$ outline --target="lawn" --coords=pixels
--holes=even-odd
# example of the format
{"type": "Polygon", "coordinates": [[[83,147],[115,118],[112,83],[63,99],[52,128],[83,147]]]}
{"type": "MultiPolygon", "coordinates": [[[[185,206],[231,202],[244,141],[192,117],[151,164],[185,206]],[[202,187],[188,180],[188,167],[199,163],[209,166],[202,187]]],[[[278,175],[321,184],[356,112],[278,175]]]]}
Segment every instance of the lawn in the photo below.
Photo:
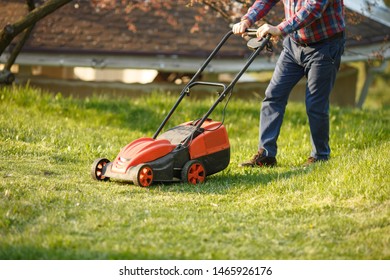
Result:
{"type": "MultiPolygon", "coordinates": [[[[90,167],[95,158],[106,157],[112,160],[123,146],[140,136],[152,136],[165,115],[177,98],[176,94],[154,93],[137,98],[98,96],[80,99],[42,92],[34,88],[13,86],[0,88],[0,259],[259,259],[390,259],[390,253],[390,115],[389,106],[365,110],[331,107],[331,136],[332,160],[306,168],[301,166],[310,152],[309,134],[304,104],[289,103],[279,142],[278,166],[270,169],[240,169],[236,165],[256,152],[260,100],[254,102],[233,97],[228,105],[224,122],[229,134],[231,146],[231,161],[228,169],[207,178],[206,183],[195,186],[183,183],[167,184],[155,184],[148,188],[142,188],[121,181],[101,182],[93,181],[90,176],[90,167]]],[[[188,99],[168,123],[169,127],[198,117],[211,105],[212,97],[200,100],[188,99]]],[[[211,116],[217,120],[222,120],[222,105],[211,116]]]]}

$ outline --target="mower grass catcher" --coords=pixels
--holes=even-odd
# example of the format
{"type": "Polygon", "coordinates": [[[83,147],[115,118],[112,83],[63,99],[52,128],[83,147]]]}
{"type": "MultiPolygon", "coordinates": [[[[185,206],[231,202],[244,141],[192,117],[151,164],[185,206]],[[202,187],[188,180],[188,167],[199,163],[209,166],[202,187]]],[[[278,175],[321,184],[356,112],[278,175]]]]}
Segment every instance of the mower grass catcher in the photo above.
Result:
{"type": "MultiPolygon", "coordinates": [[[[112,162],[105,158],[96,159],[92,165],[91,170],[92,178],[101,181],[106,181],[112,178],[132,182],[137,186],[147,187],[156,182],[186,182],[192,184],[203,183],[208,176],[224,170],[230,163],[230,146],[227,132],[222,122],[210,120],[209,116],[220,102],[231,92],[234,86],[256,57],[264,48],[270,49],[270,36],[259,40],[253,37],[248,43],[248,47],[253,50],[246,63],[230,84],[226,85],[221,83],[198,81],[200,75],[227,40],[233,34],[231,30],[223,38],[182,91],[178,99],[153,136],[136,139],[124,147],[112,162]],[[160,134],[166,124],[185,96],[188,96],[191,88],[198,85],[222,88],[219,97],[203,117],[193,121],[183,123],[160,134]],[[253,45],[253,40],[257,41],[253,45]]],[[[248,36],[255,36],[257,30],[248,30],[248,36]]]]}

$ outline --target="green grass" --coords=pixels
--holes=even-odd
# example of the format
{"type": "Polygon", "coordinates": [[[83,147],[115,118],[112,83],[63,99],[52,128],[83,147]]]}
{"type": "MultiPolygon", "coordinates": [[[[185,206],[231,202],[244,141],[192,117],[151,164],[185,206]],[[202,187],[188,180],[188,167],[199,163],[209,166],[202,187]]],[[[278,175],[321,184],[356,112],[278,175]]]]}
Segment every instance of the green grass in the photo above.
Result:
{"type": "MultiPolygon", "coordinates": [[[[235,166],[255,153],[258,135],[259,102],[241,100],[233,97],[228,106],[225,121],[231,143],[231,163],[227,169],[208,178],[206,184],[194,186],[186,184],[157,184],[147,189],[116,181],[105,183],[90,179],[90,166],[95,159],[101,157],[114,158],[122,147],[136,138],[152,135],[177,97],[173,94],[156,93],[135,99],[100,97],[92,97],[82,100],[49,94],[27,87],[0,88],[0,259],[390,259],[390,253],[390,141],[389,110],[386,106],[376,110],[358,110],[333,107],[331,111],[331,136],[332,158],[328,163],[316,165],[306,169],[300,167],[310,152],[309,134],[304,105],[291,103],[288,107],[279,142],[278,167],[269,169],[240,169],[235,166]]],[[[197,117],[210,106],[212,98],[203,100],[186,100],[169,123],[168,127],[197,117]]],[[[213,119],[221,119],[221,105],[213,115],[213,119]]]]}

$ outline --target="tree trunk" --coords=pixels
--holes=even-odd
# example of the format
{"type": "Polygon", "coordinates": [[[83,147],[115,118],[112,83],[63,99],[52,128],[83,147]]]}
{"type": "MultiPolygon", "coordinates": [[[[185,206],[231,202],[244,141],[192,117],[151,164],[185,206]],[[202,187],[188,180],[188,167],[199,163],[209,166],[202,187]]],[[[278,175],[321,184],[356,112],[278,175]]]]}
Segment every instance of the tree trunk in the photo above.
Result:
{"type": "MultiPolygon", "coordinates": [[[[15,61],[22,48],[27,40],[33,29],[35,25],[36,24],[33,24],[25,30],[22,38],[17,44],[13,50],[4,67],[4,69],[10,72],[11,68],[15,61]]],[[[28,7],[28,11],[30,12],[34,10],[35,9],[35,5],[34,0],[26,0],[26,3],[28,7]]]]}

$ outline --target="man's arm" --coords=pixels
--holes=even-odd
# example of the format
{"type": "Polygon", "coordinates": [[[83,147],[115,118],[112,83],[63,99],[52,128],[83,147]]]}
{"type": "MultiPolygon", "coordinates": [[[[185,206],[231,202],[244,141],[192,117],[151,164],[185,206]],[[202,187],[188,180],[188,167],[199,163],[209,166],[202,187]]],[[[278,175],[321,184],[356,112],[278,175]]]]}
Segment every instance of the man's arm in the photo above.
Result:
{"type": "Polygon", "coordinates": [[[295,13],[292,17],[285,21],[284,21],[277,26],[280,31],[281,31],[282,35],[286,35],[293,32],[298,30],[310,24],[317,19],[321,17],[323,12],[331,1],[329,0],[308,0],[305,5],[300,8],[298,12],[295,13]]]}
{"type": "Polygon", "coordinates": [[[281,0],[256,0],[253,5],[249,8],[248,12],[241,18],[241,22],[235,24],[232,29],[235,34],[243,34],[247,28],[248,28],[252,25],[257,21],[264,17],[276,3],[280,1],[281,0]]]}
{"type": "Polygon", "coordinates": [[[249,8],[248,12],[243,16],[241,20],[245,20],[249,21],[250,25],[254,24],[257,21],[264,17],[276,3],[277,3],[281,0],[256,0],[253,5],[249,8]]]}

